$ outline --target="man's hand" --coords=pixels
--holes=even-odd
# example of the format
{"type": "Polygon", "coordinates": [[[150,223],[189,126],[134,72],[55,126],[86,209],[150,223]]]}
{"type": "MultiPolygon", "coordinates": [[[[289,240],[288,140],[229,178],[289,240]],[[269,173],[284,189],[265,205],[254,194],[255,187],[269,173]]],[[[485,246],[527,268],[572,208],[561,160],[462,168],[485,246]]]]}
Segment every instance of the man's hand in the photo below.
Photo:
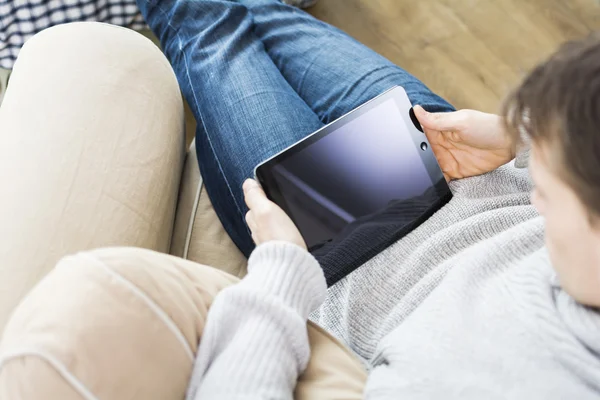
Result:
{"type": "Polygon", "coordinates": [[[257,182],[251,179],[244,181],[243,188],[246,203],[250,210],[246,215],[246,221],[251,231],[253,240],[257,245],[274,240],[290,242],[306,249],[307,247],[299,231],[287,214],[282,209],[267,198],[263,190],[257,182]]]}
{"type": "Polygon", "coordinates": [[[447,180],[463,178],[482,174],[491,171],[512,160],[515,156],[515,147],[508,136],[503,130],[501,118],[495,115],[472,110],[463,110],[447,113],[429,113],[420,106],[415,106],[414,111],[426,134],[434,153],[447,180]]]}

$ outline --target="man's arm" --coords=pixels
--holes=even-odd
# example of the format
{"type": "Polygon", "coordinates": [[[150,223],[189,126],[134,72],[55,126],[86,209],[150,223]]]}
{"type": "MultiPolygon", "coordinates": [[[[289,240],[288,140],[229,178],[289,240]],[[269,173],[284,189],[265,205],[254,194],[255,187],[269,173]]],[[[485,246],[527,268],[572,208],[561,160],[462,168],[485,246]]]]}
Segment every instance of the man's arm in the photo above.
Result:
{"type": "Polygon", "coordinates": [[[249,260],[247,277],[238,284],[222,291],[216,298],[209,311],[187,397],[191,400],[206,399],[292,399],[297,379],[306,367],[310,354],[306,323],[308,314],[324,300],[326,289],[325,278],[317,261],[303,248],[291,243],[271,241],[257,247],[249,260]]]}

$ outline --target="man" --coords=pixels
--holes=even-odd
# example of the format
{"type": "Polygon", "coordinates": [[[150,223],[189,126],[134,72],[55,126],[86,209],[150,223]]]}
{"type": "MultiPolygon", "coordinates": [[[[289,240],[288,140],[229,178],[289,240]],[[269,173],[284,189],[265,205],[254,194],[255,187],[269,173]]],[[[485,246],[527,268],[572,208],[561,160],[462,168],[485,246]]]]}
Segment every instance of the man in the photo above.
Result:
{"type": "Polygon", "coordinates": [[[333,287],[326,296],[320,267],[307,251],[300,234],[286,214],[267,199],[255,181],[245,181],[244,194],[249,211],[245,217],[257,247],[250,258],[248,278],[217,295],[204,330],[189,398],[287,398],[309,355],[303,320],[327,297],[314,319],[345,341],[371,367],[365,398],[527,398],[592,398],[600,395],[599,318],[595,307],[600,306],[600,229],[596,221],[600,212],[600,84],[600,42],[594,37],[567,46],[535,70],[507,101],[503,117],[466,110],[442,114],[453,109],[413,77],[336,30],[274,0],[205,1],[139,1],[144,16],[161,41],[200,123],[197,137],[200,165],[218,214],[235,242],[247,255],[253,249],[241,217],[245,209],[239,187],[257,163],[395,84],[404,86],[415,108],[446,177],[453,180],[454,199],[417,229],[333,287]],[[520,135],[532,142],[533,202],[541,218],[529,203],[530,181],[527,172],[507,165],[517,153],[520,135]]]}

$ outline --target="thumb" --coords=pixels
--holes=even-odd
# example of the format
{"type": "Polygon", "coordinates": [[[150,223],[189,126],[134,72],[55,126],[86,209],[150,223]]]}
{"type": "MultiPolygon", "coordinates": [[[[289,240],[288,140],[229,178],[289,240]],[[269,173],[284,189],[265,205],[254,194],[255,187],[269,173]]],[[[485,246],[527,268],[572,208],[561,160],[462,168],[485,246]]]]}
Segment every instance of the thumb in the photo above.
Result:
{"type": "Polygon", "coordinates": [[[425,110],[419,105],[413,107],[415,115],[423,127],[432,130],[442,131],[457,130],[460,121],[460,117],[456,112],[434,113],[430,113],[425,110]]]}
{"type": "Polygon", "coordinates": [[[258,210],[263,209],[271,203],[261,187],[254,179],[248,179],[244,182],[243,187],[245,201],[247,205],[250,210],[258,210]]]}

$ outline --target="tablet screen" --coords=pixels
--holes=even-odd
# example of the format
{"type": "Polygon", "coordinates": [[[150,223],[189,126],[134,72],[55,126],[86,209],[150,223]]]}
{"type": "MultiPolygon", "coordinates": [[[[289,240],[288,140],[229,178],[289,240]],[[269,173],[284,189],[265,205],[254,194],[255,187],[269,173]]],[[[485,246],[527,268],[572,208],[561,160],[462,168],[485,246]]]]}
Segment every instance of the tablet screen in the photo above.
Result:
{"type": "Polygon", "coordinates": [[[327,132],[305,144],[286,151],[268,163],[268,168],[263,169],[261,182],[274,201],[282,206],[295,222],[312,252],[321,255],[343,244],[343,254],[355,252],[371,253],[411,229],[447,201],[450,193],[429,146],[421,151],[420,142],[426,140],[424,135],[406,124],[396,97],[389,97],[354,116],[332,126],[327,132]],[[349,243],[358,249],[348,250],[349,243]]]}
{"type": "Polygon", "coordinates": [[[432,181],[413,142],[394,99],[390,99],[284,160],[273,168],[273,175],[287,203],[290,213],[304,236],[311,242],[306,244],[311,247],[337,234],[343,227],[359,218],[385,208],[391,201],[408,199],[421,195],[432,186],[432,181]]]}

